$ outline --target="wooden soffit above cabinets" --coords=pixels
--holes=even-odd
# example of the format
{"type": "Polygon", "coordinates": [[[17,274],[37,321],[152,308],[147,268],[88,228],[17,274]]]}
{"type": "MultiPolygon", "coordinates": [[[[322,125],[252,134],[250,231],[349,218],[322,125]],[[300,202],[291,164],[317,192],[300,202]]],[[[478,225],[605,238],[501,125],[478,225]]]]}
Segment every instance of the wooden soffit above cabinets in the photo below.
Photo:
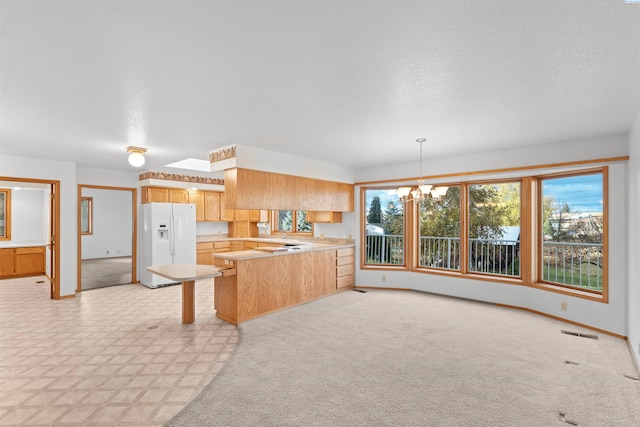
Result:
{"type": "Polygon", "coordinates": [[[240,168],[231,168],[224,171],[225,194],[227,206],[234,209],[308,210],[315,211],[351,212],[354,208],[354,185],[352,184],[263,171],[240,168]]]}

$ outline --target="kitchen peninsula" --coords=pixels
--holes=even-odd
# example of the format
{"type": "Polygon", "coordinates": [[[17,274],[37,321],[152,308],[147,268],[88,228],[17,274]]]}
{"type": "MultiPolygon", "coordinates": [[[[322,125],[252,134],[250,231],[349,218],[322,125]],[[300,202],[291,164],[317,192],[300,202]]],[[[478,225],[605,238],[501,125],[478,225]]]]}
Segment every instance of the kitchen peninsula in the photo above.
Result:
{"type": "Polygon", "coordinates": [[[213,263],[216,267],[227,270],[224,275],[215,278],[215,307],[218,317],[231,323],[236,324],[270,313],[354,287],[354,243],[349,240],[335,239],[331,241],[322,241],[283,239],[228,239],[229,244],[242,240],[245,246],[252,249],[232,252],[213,252],[213,263]]]}

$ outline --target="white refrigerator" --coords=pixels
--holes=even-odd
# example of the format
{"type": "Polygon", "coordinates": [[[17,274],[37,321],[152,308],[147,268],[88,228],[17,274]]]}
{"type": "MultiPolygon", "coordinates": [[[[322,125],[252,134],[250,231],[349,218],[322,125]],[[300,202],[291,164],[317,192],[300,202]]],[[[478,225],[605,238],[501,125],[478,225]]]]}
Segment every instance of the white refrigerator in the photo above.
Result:
{"type": "Polygon", "coordinates": [[[141,252],[140,273],[141,283],[150,288],[155,288],[173,285],[178,283],[146,271],[148,266],[166,264],[196,264],[196,217],[195,204],[157,203],[141,204],[141,252]]]}

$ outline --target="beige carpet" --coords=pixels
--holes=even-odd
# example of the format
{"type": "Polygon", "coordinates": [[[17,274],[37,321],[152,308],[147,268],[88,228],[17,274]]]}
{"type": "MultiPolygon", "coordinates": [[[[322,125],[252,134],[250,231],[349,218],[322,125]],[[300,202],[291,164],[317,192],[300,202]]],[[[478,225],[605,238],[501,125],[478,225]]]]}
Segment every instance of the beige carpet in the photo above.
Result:
{"type": "Polygon", "coordinates": [[[127,284],[131,283],[132,279],[132,259],[129,255],[128,257],[119,257],[82,260],[82,290],[87,290],[116,285],[127,284]]]}
{"type": "Polygon", "coordinates": [[[625,341],[597,333],[598,340],[564,334],[560,331],[594,333],[584,329],[528,312],[481,303],[415,292],[381,291],[362,293],[349,291],[244,323],[240,327],[240,342],[234,355],[222,371],[200,395],[166,425],[171,426],[213,425],[218,426],[427,426],[640,426],[640,382],[625,341]]]}

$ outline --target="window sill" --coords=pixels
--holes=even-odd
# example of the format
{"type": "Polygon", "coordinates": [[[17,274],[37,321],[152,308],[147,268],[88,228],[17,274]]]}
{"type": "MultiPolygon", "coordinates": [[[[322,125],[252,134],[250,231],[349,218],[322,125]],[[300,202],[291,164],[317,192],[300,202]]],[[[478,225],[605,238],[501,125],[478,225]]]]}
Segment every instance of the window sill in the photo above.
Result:
{"type": "Polygon", "coordinates": [[[599,302],[608,303],[608,299],[603,291],[601,294],[592,292],[575,289],[562,286],[545,283],[537,282],[539,283],[533,283],[529,285],[530,287],[543,290],[562,294],[586,299],[599,302]]]}

